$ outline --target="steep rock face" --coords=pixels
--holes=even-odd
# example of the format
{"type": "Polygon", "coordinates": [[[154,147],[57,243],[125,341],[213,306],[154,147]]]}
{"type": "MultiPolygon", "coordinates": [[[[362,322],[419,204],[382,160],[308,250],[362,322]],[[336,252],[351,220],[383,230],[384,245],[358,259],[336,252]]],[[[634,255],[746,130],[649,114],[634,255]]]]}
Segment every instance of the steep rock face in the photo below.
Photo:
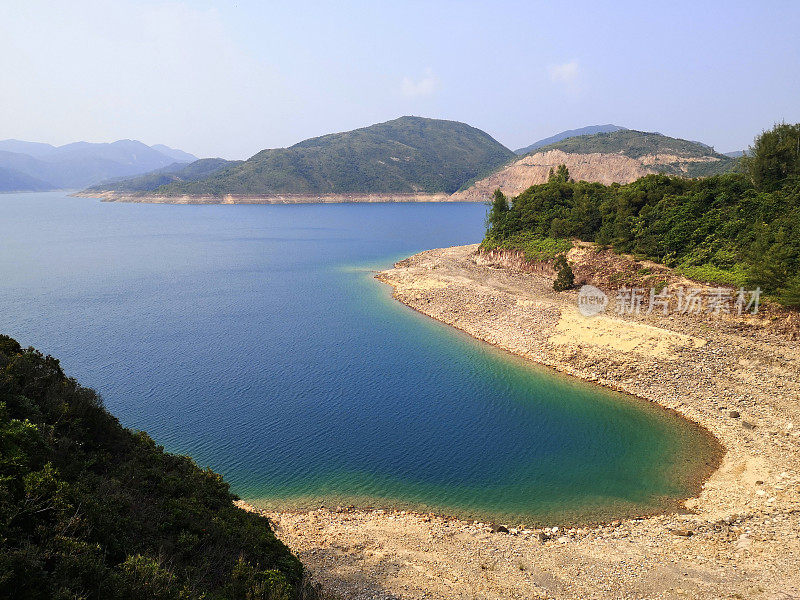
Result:
{"type": "Polygon", "coordinates": [[[663,154],[648,154],[635,159],[618,153],[567,153],[561,150],[550,150],[524,156],[487,177],[478,181],[468,188],[454,194],[451,198],[458,201],[486,201],[497,188],[508,196],[516,196],[530,186],[546,182],[551,168],[555,169],[561,164],[566,164],[573,179],[606,184],[616,183],[625,184],[649,174],[660,172],[689,176],[686,168],[689,163],[711,163],[720,160],[713,156],[699,157],[685,157],[663,154]]]}

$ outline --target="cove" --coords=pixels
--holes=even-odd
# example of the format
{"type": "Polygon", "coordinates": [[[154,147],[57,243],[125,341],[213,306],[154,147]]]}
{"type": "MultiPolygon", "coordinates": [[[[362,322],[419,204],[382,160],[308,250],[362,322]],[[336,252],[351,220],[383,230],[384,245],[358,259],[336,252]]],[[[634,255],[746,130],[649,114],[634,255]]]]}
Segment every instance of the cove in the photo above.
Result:
{"type": "Polygon", "coordinates": [[[429,510],[464,517],[506,519],[518,524],[585,522],[665,511],[694,492],[714,461],[716,442],[700,428],[659,407],[537,367],[418,314],[390,298],[391,289],[373,279],[373,271],[423,249],[476,242],[482,237],[485,206],[474,204],[367,204],[260,206],[186,206],[106,203],[49,193],[0,195],[0,331],[60,358],[67,373],[102,393],[108,409],[126,426],[145,430],[159,443],[225,475],[235,493],[259,505],[291,507],[348,504],[429,510]]]}

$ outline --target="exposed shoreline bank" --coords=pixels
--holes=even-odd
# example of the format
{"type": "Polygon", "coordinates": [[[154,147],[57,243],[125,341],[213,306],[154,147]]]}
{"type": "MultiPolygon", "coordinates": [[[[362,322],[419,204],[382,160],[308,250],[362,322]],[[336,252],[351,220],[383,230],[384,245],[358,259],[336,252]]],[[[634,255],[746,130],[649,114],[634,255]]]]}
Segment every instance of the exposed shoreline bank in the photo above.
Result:
{"type": "Polygon", "coordinates": [[[515,354],[563,372],[660,404],[711,432],[727,449],[719,466],[685,503],[686,511],[614,522],[603,526],[564,529],[512,530],[510,535],[493,533],[490,525],[404,511],[325,509],[314,511],[265,512],[279,527],[279,534],[329,588],[352,597],[457,598],[494,597],[721,597],[743,594],[747,597],[780,597],[775,594],[800,594],[800,579],[793,568],[800,553],[799,443],[797,425],[800,415],[800,354],[796,344],[781,338],[757,320],[601,316],[585,322],[576,310],[576,293],[554,293],[548,274],[523,273],[475,255],[475,245],[422,252],[379,274],[377,278],[393,287],[395,298],[418,311],[515,354]]]}
{"type": "Polygon", "coordinates": [[[352,203],[461,202],[477,202],[477,200],[466,200],[443,193],[381,194],[377,193],[363,194],[281,194],[258,196],[229,194],[222,196],[203,196],[193,195],[173,196],[143,195],[115,192],[90,192],[82,191],[71,195],[75,197],[96,198],[104,202],[146,203],[151,204],[209,205],[226,204],[319,204],[352,203]]]}

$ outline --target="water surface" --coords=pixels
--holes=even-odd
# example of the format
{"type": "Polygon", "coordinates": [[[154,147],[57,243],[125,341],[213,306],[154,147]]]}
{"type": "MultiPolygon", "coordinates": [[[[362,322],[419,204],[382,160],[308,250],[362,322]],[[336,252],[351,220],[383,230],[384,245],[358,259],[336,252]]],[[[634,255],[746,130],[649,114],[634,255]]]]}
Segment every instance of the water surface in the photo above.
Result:
{"type": "Polygon", "coordinates": [[[262,206],[184,206],[108,203],[47,193],[0,195],[0,330],[61,359],[67,373],[101,392],[108,408],[127,426],[146,430],[156,441],[224,474],[237,494],[264,504],[295,506],[341,503],[413,507],[466,516],[514,519],[524,522],[584,521],[659,510],[690,494],[715,448],[712,440],[696,427],[655,406],[530,365],[392,301],[389,288],[373,279],[372,272],[420,250],[479,241],[486,207],[474,204],[397,204],[262,206]]]}

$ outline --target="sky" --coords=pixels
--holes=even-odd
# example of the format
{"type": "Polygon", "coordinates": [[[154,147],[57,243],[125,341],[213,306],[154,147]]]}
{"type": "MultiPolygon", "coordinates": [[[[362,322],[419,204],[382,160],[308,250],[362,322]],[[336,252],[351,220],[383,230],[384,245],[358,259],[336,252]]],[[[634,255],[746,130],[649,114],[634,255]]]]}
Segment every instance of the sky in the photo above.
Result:
{"type": "Polygon", "coordinates": [[[172,1],[4,0],[0,6],[0,137],[62,144],[80,140],[100,142],[127,138],[173,146],[203,157],[245,158],[262,149],[290,145],[308,137],[356,128],[408,114],[468,122],[514,150],[563,130],[608,123],[709,143],[722,152],[746,148],[758,133],[779,121],[800,122],[800,1],[597,2],[425,1],[249,2],[172,1]]]}

